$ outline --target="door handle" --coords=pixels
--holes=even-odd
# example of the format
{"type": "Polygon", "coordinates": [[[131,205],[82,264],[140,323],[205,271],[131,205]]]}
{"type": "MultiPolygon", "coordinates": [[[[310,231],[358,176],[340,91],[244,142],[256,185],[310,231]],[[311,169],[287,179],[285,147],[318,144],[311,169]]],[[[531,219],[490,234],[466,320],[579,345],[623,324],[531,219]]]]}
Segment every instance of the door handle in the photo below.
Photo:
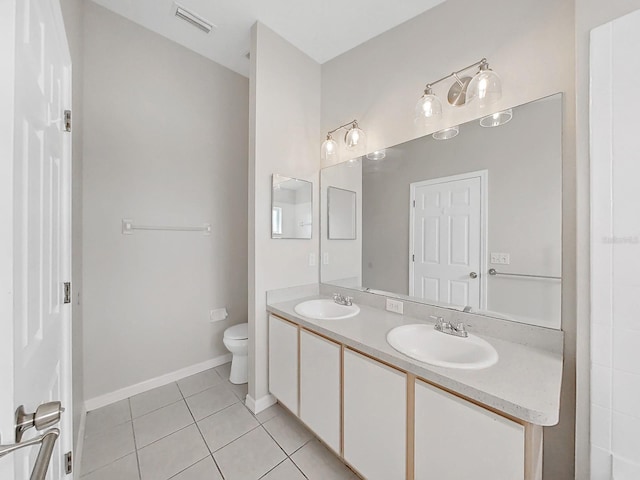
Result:
{"type": "Polygon", "coordinates": [[[15,415],[16,419],[15,436],[16,443],[20,443],[24,432],[33,427],[40,431],[57,423],[60,419],[64,409],[59,401],[53,401],[39,405],[34,413],[26,414],[23,405],[18,406],[15,415]]]}
{"type": "Polygon", "coordinates": [[[478,275],[476,272],[472,272],[469,274],[470,278],[475,279],[479,276],[478,275]]]}
{"type": "Polygon", "coordinates": [[[44,480],[47,472],[51,457],[55,444],[60,432],[57,428],[52,428],[43,434],[30,440],[9,445],[0,445],[0,458],[19,449],[34,445],[41,444],[41,446],[31,475],[29,480],[44,480]]]}

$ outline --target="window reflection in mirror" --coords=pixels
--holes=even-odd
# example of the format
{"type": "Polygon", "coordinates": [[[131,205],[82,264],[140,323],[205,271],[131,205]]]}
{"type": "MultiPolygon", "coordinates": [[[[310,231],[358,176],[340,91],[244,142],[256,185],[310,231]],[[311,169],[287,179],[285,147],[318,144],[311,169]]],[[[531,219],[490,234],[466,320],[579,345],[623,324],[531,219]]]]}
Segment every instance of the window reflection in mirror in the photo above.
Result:
{"type": "Polygon", "coordinates": [[[388,294],[426,303],[440,305],[552,328],[560,328],[561,311],[562,151],[562,95],[558,94],[513,108],[510,122],[491,128],[481,126],[479,119],[459,126],[459,135],[447,141],[437,141],[429,135],[387,149],[383,160],[360,159],[356,168],[347,162],[325,168],[321,173],[321,194],[328,196],[327,186],[333,186],[359,192],[356,216],[361,222],[362,236],[346,247],[329,239],[322,225],[321,246],[323,256],[321,282],[388,294]]]}
{"type": "Polygon", "coordinates": [[[271,230],[273,239],[312,239],[312,183],[307,181],[284,176],[277,174],[272,174],[272,225],[271,230]]]}

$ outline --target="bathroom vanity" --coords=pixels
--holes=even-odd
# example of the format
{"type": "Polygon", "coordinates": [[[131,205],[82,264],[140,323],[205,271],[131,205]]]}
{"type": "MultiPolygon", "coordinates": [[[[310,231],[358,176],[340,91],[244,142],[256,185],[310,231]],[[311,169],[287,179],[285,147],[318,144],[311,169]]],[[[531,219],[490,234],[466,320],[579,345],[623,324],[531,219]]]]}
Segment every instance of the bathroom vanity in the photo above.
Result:
{"type": "Polygon", "coordinates": [[[471,322],[469,330],[484,337],[497,351],[500,360],[491,367],[475,370],[438,367],[416,361],[394,350],[386,341],[386,334],[396,326],[425,323],[424,319],[400,315],[358,302],[361,309],[357,315],[342,320],[318,320],[298,315],[294,307],[308,298],[269,304],[269,389],[278,401],[312,430],[316,436],[362,477],[372,480],[415,479],[533,480],[542,478],[542,427],[558,423],[562,364],[562,332],[541,330],[544,339],[533,332],[525,343],[518,343],[508,331],[500,338],[501,322],[487,328],[486,322],[471,322]]]}

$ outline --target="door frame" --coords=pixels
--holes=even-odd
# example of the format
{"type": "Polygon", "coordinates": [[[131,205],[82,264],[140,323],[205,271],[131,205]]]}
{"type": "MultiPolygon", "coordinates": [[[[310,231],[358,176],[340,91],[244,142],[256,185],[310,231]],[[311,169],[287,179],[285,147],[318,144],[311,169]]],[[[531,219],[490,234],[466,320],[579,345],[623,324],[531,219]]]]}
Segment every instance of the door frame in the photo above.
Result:
{"type": "MultiPolygon", "coordinates": [[[[15,40],[15,1],[3,2],[5,12],[0,17],[0,63],[7,74],[0,75],[0,159],[0,194],[0,258],[0,323],[2,330],[0,337],[0,386],[9,385],[13,386],[13,343],[14,339],[13,310],[13,191],[14,129],[15,40]]],[[[14,409],[13,388],[1,387],[0,392],[0,444],[14,443],[14,430],[13,419],[10,414],[14,409]]],[[[0,478],[14,478],[14,462],[4,459],[0,463],[0,478]]]]}
{"type": "Polygon", "coordinates": [[[410,183],[410,194],[409,209],[410,213],[409,224],[410,231],[408,259],[409,263],[409,295],[414,297],[414,267],[415,263],[412,259],[414,252],[414,236],[415,210],[414,205],[416,188],[419,187],[479,178],[480,180],[480,262],[479,266],[480,310],[486,310],[488,294],[487,289],[488,284],[487,280],[488,240],[488,169],[425,180],[417,182],[410,183]]]}

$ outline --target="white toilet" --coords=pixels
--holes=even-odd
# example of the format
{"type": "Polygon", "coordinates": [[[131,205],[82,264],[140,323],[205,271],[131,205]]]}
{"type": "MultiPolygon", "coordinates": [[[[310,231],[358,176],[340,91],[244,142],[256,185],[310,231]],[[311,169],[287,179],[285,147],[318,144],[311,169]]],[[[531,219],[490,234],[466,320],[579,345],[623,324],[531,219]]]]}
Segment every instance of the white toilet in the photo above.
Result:
{"type": "Polygon", "coordinates": [[[229,381],[234,384],[242,384],[247,383],[248,379],[248,323],[242,323],[227,328],[224,333],[223,342],[226,347],[232,354],[232,361],[229,381]]]}

